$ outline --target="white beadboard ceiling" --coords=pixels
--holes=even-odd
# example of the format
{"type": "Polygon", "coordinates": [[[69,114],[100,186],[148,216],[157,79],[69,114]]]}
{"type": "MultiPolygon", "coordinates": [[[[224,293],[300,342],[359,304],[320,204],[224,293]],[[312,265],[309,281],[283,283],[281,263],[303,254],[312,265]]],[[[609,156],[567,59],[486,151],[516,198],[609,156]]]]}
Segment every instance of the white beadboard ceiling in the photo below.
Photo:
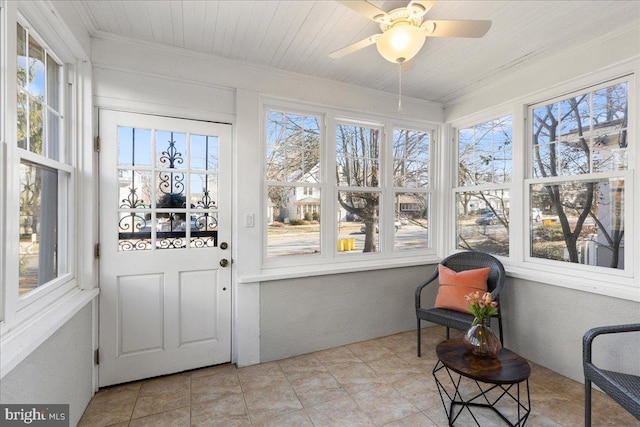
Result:
{"type": "MultiPolygon", "coordinates": [[[[398,73],[395,65],[384,60],[373,45],[340,59],[330,59],[328,53],[379,32],[378,25],[348,8],[332,0],[294,0],[290,1],[256,0],[213,1],[209,0],[77,0],[75,4],[84,17],[89,31],[93,36],[106,33],[172,46],[252,64],[264,66],[394,93],[398,91],[398,73]]],[[[640,1],[628,1],[457,1],[439,0],[426,15],[426,19],[487,19],[494,23],[483,39],[449,39],[429,38],[409,69],[403,71],[403,93],[416,98],[448,104],[497,81],[533,60],[541,60],[564,49],[575,47],[638,23],[640,19],[640,1]]],[[[406,5],[409,1],[370,1],[385,11],[406,5]]]]}

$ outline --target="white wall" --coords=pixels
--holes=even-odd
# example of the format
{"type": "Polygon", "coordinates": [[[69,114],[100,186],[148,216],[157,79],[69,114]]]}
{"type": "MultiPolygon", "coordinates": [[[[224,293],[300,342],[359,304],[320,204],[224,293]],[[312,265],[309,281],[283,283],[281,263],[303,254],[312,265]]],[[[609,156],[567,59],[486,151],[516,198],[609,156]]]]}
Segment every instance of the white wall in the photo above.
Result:
{"type": "Polygon", "coordinates": [[[93,394],[92,375],[93,360],[92,343],[92,309],[90,303],[79,312],[0,381],[0,401],[4,404],[70,404],[70,426],[77,424],[93,394]]]}
{"type": "MultiPolygon", "coordinates": [[[[475,93],[446,106],[445,111],[445,121],[450,122],[492,107],[503,105],[511,105],[515,101],[524,101],[534,103],[544,99],[542,92],[558,86],[606,71],[610,67],[618,66],[640,56],[640,25],[637,21],[634,25],[622,28],[602,38],[579,46],[569,51],[564,51],[542,61],[525,65],[515,71],[507,78],[494,85],[488,86],[475,93]]],[[[627,72],[633,71],[633,67],[629,66],[627,72]]]]}
{"type": "MultiPolygon", "coordinates": [[[[397,115],[397,95],[347,85],[327,80],[312,78],[294,73],[281,72],[265,67],[259,67],[180,49],[133,41],[116,37],[92,38],[92,62],[97,69],[118,70],[142,77],[161,77],[172,85],[161,92],[162,104],[166,106],[180,105],[185,101],[189,101],[189,97],[176,89],[182,84],[192,84],[236,90],[240,89],[278,97],[346,109],[442,123],[443,109],[441,104],[403,97],[403,114],[397,115]]],[[[144,84],[131,91],[120,91],[122,96],[145,103],[148,95],[157,100],[156,95],[145,90],[144,84]]],[[[210,97],[206,106],[199,104],[193,107],[206,114],[220,107],[220,100],[210,97]]],[[[96,75],[97,95],[109,96],[99,76],[96,75]]],[[[251,141],[252,146],[256,148],[259,141],[251,141]]],[[[112,85],[111,90],[119,90],[112,85]]]]}

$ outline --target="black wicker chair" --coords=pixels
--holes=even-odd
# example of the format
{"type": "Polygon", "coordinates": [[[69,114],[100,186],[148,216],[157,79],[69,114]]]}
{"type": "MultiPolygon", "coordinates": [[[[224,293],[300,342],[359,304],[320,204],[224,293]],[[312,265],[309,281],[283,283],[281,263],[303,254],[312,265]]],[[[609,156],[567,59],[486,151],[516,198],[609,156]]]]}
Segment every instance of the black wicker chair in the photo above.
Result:
{"type": "Polygon", "coordinates": [[[585,427],[591,427],[591,397],[592,383],[596,384],[602,391],[608,395],[625,409],[640,421],[640,376],[633,375],[601,369],[595,366],[592,362],[592,343],[594,338],[602,334],[607,334],[627,332],[635,332],[640,331],[640,324],[628,324],[626,325],[619,325],[599,327],[589,330],[583,337],[583,362],[585,381],[585,427]]]}
{"type": "MultiPolygon", "coordinates": [[[[466,331],[472,324],[474,316],[469,314],[447,309],[435,308],[425,308],[421,306],[421,293],[424,288],[438,278],[438,268],[436,267],[431,277],[417,288],[415,292],[415,302],[417,322],[417,356],[421,357],[421,320],[432,322],[446,326],[446,338],[449,340],[450,328],[466,331]]],[[[502,263],[490,254],[474,251],[467,251],[450,255],[439,263],[457,272],[474,269],[490,267],[490,272],[487,283],[488,289],[492,294],[493,300],[499,301],[499,295],[503,287],[506,275],[502,263]]],[[[500,307],[496,316],[498,321],[500,342],[503,343],[503,333],[501,313],[500,307]]]]}

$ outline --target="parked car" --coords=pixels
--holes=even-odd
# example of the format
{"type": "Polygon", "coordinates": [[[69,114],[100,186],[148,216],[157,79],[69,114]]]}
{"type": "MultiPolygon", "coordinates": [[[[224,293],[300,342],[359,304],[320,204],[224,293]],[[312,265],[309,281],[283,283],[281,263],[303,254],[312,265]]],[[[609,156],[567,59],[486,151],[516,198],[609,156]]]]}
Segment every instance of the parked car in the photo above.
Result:
{"type": "Polygon", "coordinates": [[[487,213],[476,219],[476,224],[481,225],[493,225],[497,224],[499,220],[498,219],[496,215],[492,212],[491,213],[487,213]]]}
{"type": "Polygon", "coordinates": [[[351,213],[347,213],[345,217],[345,220],[348,222],[360,221],[360,217],[358,215],[351,213]]]}
{"type": "Polygon", "coordinates": [[[531,215],[532,219],[536,222],[539,222],[542,218],[542,212],[541,210],[536,208],[532,208],[531,211],[531,215]]]}

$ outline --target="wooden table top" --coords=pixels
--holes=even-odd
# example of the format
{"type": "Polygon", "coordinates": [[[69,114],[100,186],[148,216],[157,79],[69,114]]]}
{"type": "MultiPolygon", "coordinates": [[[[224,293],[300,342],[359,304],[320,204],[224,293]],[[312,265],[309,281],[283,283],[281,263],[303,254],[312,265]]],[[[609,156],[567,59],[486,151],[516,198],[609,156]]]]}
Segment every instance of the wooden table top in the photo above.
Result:
{"type": "Polygon", "coordinates": [[[437,357],[446,367],[466,377],[483,382],[495,384],[513,384],[521,382],[529,378],[531,372],[531,368],[526,360],[512,351],[503,348],[500,354],[496,357],[489,357],[476,355],[466,348],[461,337],[440,342],[436,348],[437,357]]]}

